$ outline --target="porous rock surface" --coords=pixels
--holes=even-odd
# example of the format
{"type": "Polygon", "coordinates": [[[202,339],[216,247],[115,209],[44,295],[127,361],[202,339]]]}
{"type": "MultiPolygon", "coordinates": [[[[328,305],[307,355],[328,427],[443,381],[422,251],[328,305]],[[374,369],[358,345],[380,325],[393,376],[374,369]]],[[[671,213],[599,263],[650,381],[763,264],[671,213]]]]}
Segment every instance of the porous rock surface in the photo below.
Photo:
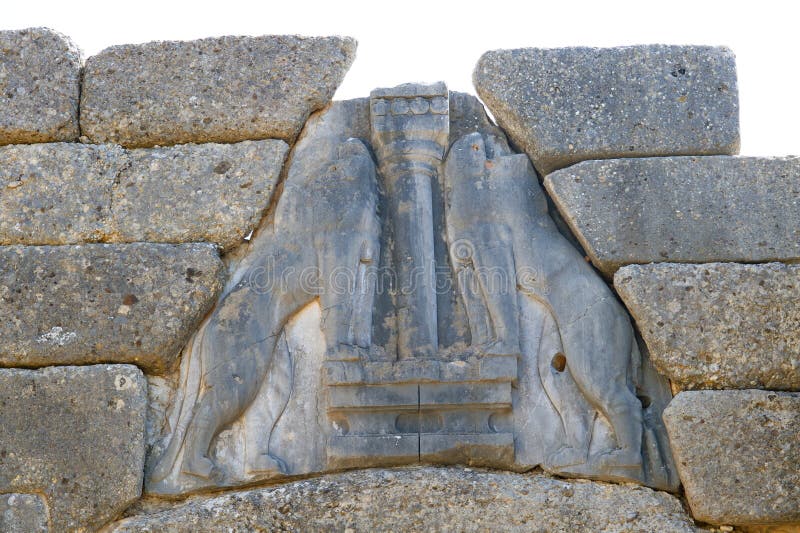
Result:
{"type": "Polygon", "coordinates": [[[228,36],[190,41],[172,41],[110,47],[87,60],[81,102],[81,131],[94,142],[112,142],[131,147],[139,147],[196,142],[235,142],[248,139],[278,138],[293,141],[309,114],[328,103],[355,58],[356,41],[350,38],[281,36],[243,37],[228,36]]]}
{"type": "Polygon", "coordinates": [[[167,148],[129,150],[121,163],[123,168],[118,185],[113,188],[112,213],[115,234],[111,240],[118,242],[183,242],[202,241],[215,243],[228,250],[243,242],[244,237],[256,227],[268,205],[289,146],[277,139],[226,144],[183,145],[167,148]]]}
{"type": "Polygon", "coordinates": [[[0,531],[7,533],[47,533],[49,529],[47,507],[42,497],[37,494],[0,493],[0,531]]]}
{"type": "Polygon", "coordinates": [[[213,304],[222,287],[224,267],[213,246],[201,243],[178,245],[136,243],[124,245],[93,244],[70,246],[16,246],[0,247],[0,317],[0,366],[38,366],[108,362],[135,363],[151,372],[160,373],[172,368],[184,343],[213,304]]]}
{"type": "Polygon", "coordinates": [[[458,468],[419,467],[402,469],[354,471],[214,497],[196,499],[164,511],[134,516],[109,526],[108,531],[116,532],[271,531],[277,530],[342,531],[515,531],[523,532],[588,531],[626,532],[643,531],[684,532],[695,531],[692,520],[686,515],[679,501],[669,494],[633,485],[616,485],[585,481],[565,481],[538,474],[517,474],[458,468]]]}
{"type": "Polygon", "coordinates": [[[116,178],[117,169],[113,162],[124,154],[120,147],[109,145],[91,146],[74,143],[47,143],[43,144],[4,146],[0,150],[0,244],[69,244],[100,240],[107,231],[105,225],[110,217],[111,188],[116,178]]]}
{"type": "Polygon", "coordinates": [[[800,390],[800,282],[800,265],[785,265],[781,263],[746,265],[733,263],[689,264],[662,263],[626,266],[616,272],[614,286],[635,319],[657,368],[683,389],[737,389],[758,388],[788,390],[800,390]]]}
{"type": "Polygon", "coordinates": [[[0,31],[0,144],[49,142],[77,140],[80,134],[78,116],[80,88],[81,53],[69,39],[61,34],[46,28],[31,28],[22,30],[0,31]]]}
{"type": "Polygon", "coordinates": [[[631,263],[676,262],[704,263],[717,261],[746,263],[800,260],[800,157],[767,158],[750,157],[708,156],[704,157],[671,157],[585,161],[546,176],[544,183],[553,200],[597,268],[609,277],[620,267],[631,263]]]}
{"type": "Polygon", "coordinates": [[[268,205],[288,150],[287,144],[278,139],[227,144],[192,144],[163,148],[125,150],[115,145],[95,145],[56,143],[0,147],[0,244],[52,245],[88,242],[212,242],[227,250],[237,246],[258,223],[268,205]]]}
{"type": "Polygon", "coordinates": [[[537,170],[543,175],[581,160],[672,155],[736,154],[739,148],[738,92],[734,53],[726,47],[642,45],[604,49],[583,47],[547,49],[534,48],[488,51],[480,58],[472,77],[478,93],[509,137],[528,154],[537,170]]]}
{"type": "Polygon", "coordinates": [[[800,393],[792,393],[756,390],[727,391],[690,391],[679,393],[663,413],[678,468],[694,518],[707,523],[740,525],[800,522],[800,393]]]}
{"type": "Polygon", "coordinates": [[[50,531],[80,531],[95,530],[117,516],[141,495],[145,452],[144,428],[147,399],[147,384],[142,372],[133,365],[95,365],[82,367],[50,367],[42,370],[0,369],[0,492],[38,495],[46,499],[46,505],[32,501],[6,499],[0,506],[5,518],[14,519],[19,527],[48,523],[48,517],[40,514],[49,510],[50,531]]]}

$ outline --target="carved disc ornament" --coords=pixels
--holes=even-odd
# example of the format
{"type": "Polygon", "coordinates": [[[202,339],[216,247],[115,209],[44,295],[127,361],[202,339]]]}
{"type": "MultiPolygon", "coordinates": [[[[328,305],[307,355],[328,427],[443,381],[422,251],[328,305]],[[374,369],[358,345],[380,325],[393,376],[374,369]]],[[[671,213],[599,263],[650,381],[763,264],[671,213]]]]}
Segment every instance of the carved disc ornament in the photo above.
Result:
{"type": "Polygon", "coordinates": [[[223,297],[184,351],[180,382],[168,412],[162,438],[151,455],[146,489],[153,493],[174,494],[335,469],[419,463],[457,463],[523,470],[538,466],[562,475],[635,482],[674,491],[677,481],[660,414],[669,397],[668,384],[653,371],[646,354],[642,354],[627,313],[605,283],[549,217],[546,196],[526,155],[514,153],[475,98],[450,92],[442,83],[374,90],[369,99],[339,102],[311,118],[295,148],[283,190],[274,210],[235,267],[223,297]]]}

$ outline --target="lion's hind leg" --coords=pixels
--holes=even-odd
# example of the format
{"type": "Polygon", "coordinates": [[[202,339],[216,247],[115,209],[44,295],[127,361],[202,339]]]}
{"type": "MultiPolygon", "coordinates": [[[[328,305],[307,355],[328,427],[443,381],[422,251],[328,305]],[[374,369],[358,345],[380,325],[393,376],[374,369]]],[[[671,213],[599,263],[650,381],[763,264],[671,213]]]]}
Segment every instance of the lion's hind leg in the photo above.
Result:
{"type": "Polygon", "coordinates": [[[599,454],[593,458],[601,469],[624,468],[640,468],[642,463],[641,448],[643,418],[641,404],[628,383],[628,373],[634,340],[631,326],[627,319],[610,300],[593,305],[593,316],[587,316],[570,325],[567,331],[562,333],[569,341],[565,343],[576,348],[570,352],[581,357],[568,356],[568,364],[578,386],[586,398],[610,423],[618,446],[599,454]]]}
{"type": "Polygon", "coordinates": [[[187,431],[185,455],[182,471],[188,474],[209,479],[216,464],[209,458],[210,447],[220,428],[220,410],[222,406],[215,390],[211,389],[205,393],[195,408],[191,424],[187,431]]]}

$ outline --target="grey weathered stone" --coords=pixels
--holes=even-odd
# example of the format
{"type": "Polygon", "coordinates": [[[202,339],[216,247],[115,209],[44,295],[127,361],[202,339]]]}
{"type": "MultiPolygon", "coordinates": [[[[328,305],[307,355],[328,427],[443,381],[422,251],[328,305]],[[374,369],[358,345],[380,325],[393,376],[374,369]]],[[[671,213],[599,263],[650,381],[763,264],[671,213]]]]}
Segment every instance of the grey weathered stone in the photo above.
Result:
{"type": "Polygon", "coordinates": [[[121,162],[122,169],[113,191],[112,215],[115,234],[110,240],[114,242],[184,242],[201,241],[217,243],[226,251],[243,242],[244,237],[256,227],[268,205],[289,147],[279,139],[228,144],[185,145],[166,148],[129,150],[121,162]]]}
{"type": "Polygon", "coordinates": [[[665,264],[631,265],[618,270],[614,278],[614,286],[633,315],[650,350],[651,358],[658,369],[683,389],[736,389],[759,388],[783,390],[800,390],[800,309],[797,304],[800,299],[800,265],[785,265],[781,263],[746,265],[731,263],[693,264],[665,264]]]}
{"type": "Polygon", "coordinates": [[[269,226],[253,239],[260,243],[233,275],[236,282],[228,285],[213,313],[194,336],[184,357],[184,400],[177,404],[175,429],[147,484],[150,490],[171,493],[206,485],[234,485],[253,479],[297,473],[297,468],[282,459],[283,450],[296,446],[292,441],[272,440],[271,432],[293,394],[295,370],[284,335],[286,325],[302,310],[318,302],[325,318],[309,332],[324,337],[322,353],[369,349],[375,279],[361,273],[379,252],[378,194],[375,165],[365,144],[354,138],[333,145],[334,159],[326,160],[321,172],[308,174],[291,169],[269,226]],[[226,467],[224,458],[210,452],[224,430],[254,410],[260,427],[246,447],[239,448],[243,469],[226,467]],[[350,288],[337,288],[333,285],[337,279],[336,268],[345,275],[357,273],[350,288]],[[265,407],[257,403],[261,389],[268,389],[265,407]],[[312,280],[301,273],[318,272],[318,279],[312,280]]]}
{"type": "Polygon", "coordinates": [[[105,362],[136,363],[151,372],[162,372],[172,367],[185,341],[212,305],[222,287],[223,266],[213,246],[206,244],[175,245],[138,243],[123,245],[94,244],[71,246],[0,247],[0,317],[0,366],[40,366],[105,362]]]}
{"type": "MultiPolygon", "coordinates": [[[[118,515],[141,495],[145,450],[144,429],[147,398],[146,381],[140,370],[130,365],[95,365],[83,367],[50,367],[42,370],[0,369],[0,492],[34,493],[46,499],[51,531],[78,531],[95,530],[118,515]]],[[[25,509],[27,523],[41,523],[38,504],[32,503],[33,508],[25,509]]],[[[10,504],[7,498],[4,504],[0,501],[0,511],[10,504]]],[[[6,511],[0,517],[2,525],[6,511]]]]}
{"type": "Polygon", "coordinates": [[[680,474],[693,515],[697,520],[710,523],[741,525],[800,522],[800,394],[755,390],[736,391],[693,391],[678,393],[663,414],[680,474]]]}
{"type": "Polygon", "coordinates": [[[449,143],[449,91],[443,82],[430,85],[406,84],[394,88],[373,90],[370,97],[371,115],[371,139],[386,192],[387,219],[391,220],[393,231],[392,257],[399,287],[403,288],[396,296],[396,308],[414,311],[397,313],[398,353],[400,358],[412,357],[425,358],[435,357],[439,346],[438,339],[436,277],[432,270],[436,266],[434,234],[433,182],[442,163],[449,143]]]}
{"type": "Polygon", "coordinates": [[[444,170],[447,189],[447,230],[451,256],[470,325],[472,346],[480,346],[487,354],[521,354],[528,372],[520,386],[527,397],[514,413],[517,440],[535,442],[547,451],[541,463],[548,471],[610,480],[639,480],[663,488],[676,488],[669,474],[669,454],[656,429],[646,427],[643,407],[634,387],[642,384],[642,359],[628,315],[599,276],[559,232],[548,215],[545,197],[526,155],[511,152],[504,139],[473,132],[452,144],[444,170]],[[604,442],[595,426],[600,411],[613,437],[604,442]],[[497,281],[497,272],[506,273],[506,286],[497,281]],[[647,472],[647,455],[656,469],[647,472]],[[538,402],[546,394],[546,402],[538,402]]]}
{"type": "Polygon", "coordinates": [[[580,47],[573,48],[500,50],[487,52],[480,58],[472,77],[478,93],[512,141],[526,152],[540,173],[545,174],[583,160],[672,155],[736,154],[739,148],[738,92],[734,54],[725,47],[645,45],[603,49],[580,47]]]}
{"type": "Polygon", "coordinates": [[[110,145],[92,146],[73,143],[47,143],[49,144],[20,145],[0,147],[0,244],[54,245],[98,241],[104,239],[108,234],[113,183],[119,170],[116,162],[123,157],[122,148],[110,145]]]}
{"type": "Polygon", "coordinates": [[[0,244],[73,244],[85,242],[212,242],[228,250],[240,244],[245,236],[255,228],[268,205],[289,146],[278,139],[227,144],[184,145],[164,148],[126,150],[114,145],[91,145],[60,143],[0,147],[0,244]]]}
{"type": "Polygon", "coordinates": [[[280,138],[292,142],[311,112],[321,108],[328,103],[355,57],[356,42],[352,38],[334,37],[307,38],[295,36],[237,37],[229,36],[191,41],[154,42],[136,45],[114,46],[87,60],[81,99],[81,131],[95,142],[112,142],[131,147],[138,147],[195,142],[234,142],[250,139],[280,138]]]}
{"type": "Polygon", "coordinates": [[[621,266],[634,263],[667,262],[759,262],[800,260],[800,157],[772,158],[711,156],[627,159],[583,162],[548,175],[544,182],[554,201],[596,266],[609,277],[621,266]]]}
{"type": "Polygon", "coordinates": [[[67,37],[47,28],[30,28],[25,30],[0,31],[0,144],[53,142],[78,140],[79,134],[78,114],[80,90],[81,53],[67,37]]]}
{"type": "Polygon", "coordinates": [[[216,308],[187,345],[174,392],[158,396],[163,428],[148,461],[147,493],[174,495],[354,467],[406,464],[415,462],[460,463],[527,470],[540,465],[556,474],[635,482],[674,491],[678,483],[660,414],[669,393],[667,380],[657,375],[639,348],[628,316],[607,286],[549,220],[545,198],[527,156],[511,152],[501,131],[491,125],[476,98],[460,95],[451,103],[445,85],[409,85],[373,91],[371,99],[335,103],[310,119],[296,145],[279,199],[249,243],[236,251],[230,263],[232,275],[216,308]],[[455,284],[438,293],[443,270],[455,284]],[[422,273],[435,259],[437,280],[422,273]],[[307,349],[290,340],[295,333],[304,338],[307,349]],[[475,287],[495,282],[497,272],[505,285],[475,287]],[[462,138],[449,137],[450,123],[462,138]]]}
{"type": "Polygon", "coordinates": [[[47,533],[49,529],[48,522],[49,518],[46,504],[42,496],[35,494],[6,493],[0,495],[0,531],[7,533],[47,533]]]}
{"type": "Polygon", "coordinates": [[[691,519],[684,511],[678,499],[668,494],[630,485],[621,486],[595,482],[561,480],[538,474],[516,474],[457,468],[434,468],[428,467],[385,470],[362,470],[293,482],[274,487],[257,489],[195,500],[161,511],[131,517],[110,525],[108,531],[121,532],[268,531],[282,530],[345,531],[543,531],[556,532],[587,531],[630,532],[637,531],[696,532],[691,519]]]}

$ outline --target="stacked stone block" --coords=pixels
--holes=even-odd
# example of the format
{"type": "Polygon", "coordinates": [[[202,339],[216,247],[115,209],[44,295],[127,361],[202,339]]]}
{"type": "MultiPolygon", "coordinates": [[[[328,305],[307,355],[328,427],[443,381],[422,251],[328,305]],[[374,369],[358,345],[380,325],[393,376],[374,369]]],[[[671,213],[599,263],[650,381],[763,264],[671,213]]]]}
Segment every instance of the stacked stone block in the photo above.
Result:
{"type": "Polygon", "coordinates": [[[736,262],[742,263],[793,262],[800,256],[800,157],[777,158],[716,156],[694,157],[686,156],[585,161],[545,176],[545,186],[594,264],[610,279],[620,267],[630,264],[736,262]]]}
{"type": "Polygon", "coordinates": [[[487,52],[480,58],[473,75],[476,90],[511,139],[528,154],[537,170],[543,175],[584,160],[669,155],[736,154],[739,148],[738,93],[734,53],[725,47],[650,45],[602,49],[581,47],[572,48],[500,50],[487,52]]]}
{"type": "Polygon", "coordinates": [[[678,394],[663,414],[679,473],[695,519],[712,524],[746,526],[800,522],[798,480],[800,403],[794,391],[800,390],[800,317],[797,312],[800,283],[796,263],[800,258],[800,158],[736,157],[739,145],[737,85],[733,53],[726,48],[657,46],[609,49],[573,48],[548,50],[532,49],[487,52],[480,60],[474,74],[476,88],[506,132],[531,158],[556,206],[594,265],[610,280],[635,319],[657,369],[670,378],[678,394]]]}
{"type": "Polygon", "coordinates": [[[67,38],[46,28],[0,32],[0,146],[0,206],[0,386],[0,528],[4,531],[96,531],[141,497],[145,465],[147,404],[159,391],[148,392],[147,378],[175,370],[183,346],[212,307],[228,279],[221,256],[244,244],[266,213],[290,147],[310,113],[326,105],[354,58],[356,42],[350,38],[254,37],[227,37],[182,43],[152,43],[111,48],[83,62],[80,52],[67,38]]]}
{"type": "Polygon", "coordinates": [[[0,180],[4,180],[6,189],[0,200],[0,207],[6,216],[0,221],[0,242],[4,245],[57,245],[93,242],[116,243],[147,242],[169,243],[204,242],[216,244],[224,251],[234,249],[255,228],[266,210],[288,150],[286,143],[280,140],[262,140],[225,144],[188,144],[168,147],[129,150],[110,144],[53,143],[0,147],[0,180]]]}
{"type": "Polygon", "coordinates": [[[228,36],[185,42],[159,42],[111,47],[87,59],[81,101],[81,131],[94,142],[113,142],[128,147],[207,142],[235,142],[252,139],[282,139],[290,143],[295,139],[310,113],[326,106],[354,59],[356,46],[355,39],[334,37],[310,38],[291,36],[245,37],[228,36]]]}
{"type": "Polygon", "coordinates": [[[80,134],[78,116],[82,61],[80,51],[68,38],[47,28],[31,28],[25,30],[0,32],[0,111],[0,145],[20,143],[40,143],[77,140],[80,134]]]}
{"type": "MultiPolygon", "coordinates": [[[[146,455],[154,437],[146,422],[163,416],[161,395],[188,339],[199,327],[229,280],[226,265],[246,260],[243,244],[270,212],[288,154],[310,114],[327,105],[354,58],[355,42],[350,38],[233,37],[112,47],[85,61],[69,39],[48,29],[0,31],[0,323],[0,531],[98,530],[141,498],[146,455]]],[[[482,56],[474,73],[475,87],[511,141],[529,156],[566,225],[630,310],[657,370],[670,379],[677,393],[663,415],[685,494],[695,520],[707,524],[767,529],[800,523],[800,313],[800,158],[739,158],[738,97],[734,55],[725,47],[641,46],[609,49],[579,48],[492,51],[482,56]]],[[[548,477],[423,468],[396,472],[349,473],[171,507],[161,513],[137,515],[110,526],[113,530],[225,528],[242,519],[252,528],[321,527],[473,529],[477,527],[689,531],[695,527],[673,496],[648,489],[555,480],[548,477]],[[327,511],[344,501],[354,513],[346,518],[327,511]]],[[[452,462],[450,452],[430,454],[430,462],[452,462]]],[[[365,466],[344,457],[339,468],[365,466]]],[[[415,388],[408,405],[425,403],[415,388]]],[[[417,444],[407,462],[420,458],[417,444]]]]}
{"type": "Polygon", "coordinates": [[[526,474],[458,468],[419,467],[393,470],[368,469],[320,477],[178,504],[170,511],[136,516],[116,522],[108,529],[114,532],[227,530],[233,524],[247,531],[453,531],[505,531],[519,533],[534,531],[663,531],[689,533],[697,530],[677,499],[666,493],[640,487],[557,479],[541,474],[526,474]]]}
{"type": "MultiPolygon", "coordinates": [[[[0,455],[0,486],[4,492],[19,494],[18,500],[37,495],[42,501],[16,512],[13,522],[46,523],[52,531],[96,530],[140,498],[145,456],[144,430],[147,401],[147,382],[141,370],[130,364],[79,366],[51,366],[40,370],[12,369],[0,370],[0,440],[2,451],[0,455]]],[[[11,507],[15,503],[10,497],[5,503],[11,507]]]]}

